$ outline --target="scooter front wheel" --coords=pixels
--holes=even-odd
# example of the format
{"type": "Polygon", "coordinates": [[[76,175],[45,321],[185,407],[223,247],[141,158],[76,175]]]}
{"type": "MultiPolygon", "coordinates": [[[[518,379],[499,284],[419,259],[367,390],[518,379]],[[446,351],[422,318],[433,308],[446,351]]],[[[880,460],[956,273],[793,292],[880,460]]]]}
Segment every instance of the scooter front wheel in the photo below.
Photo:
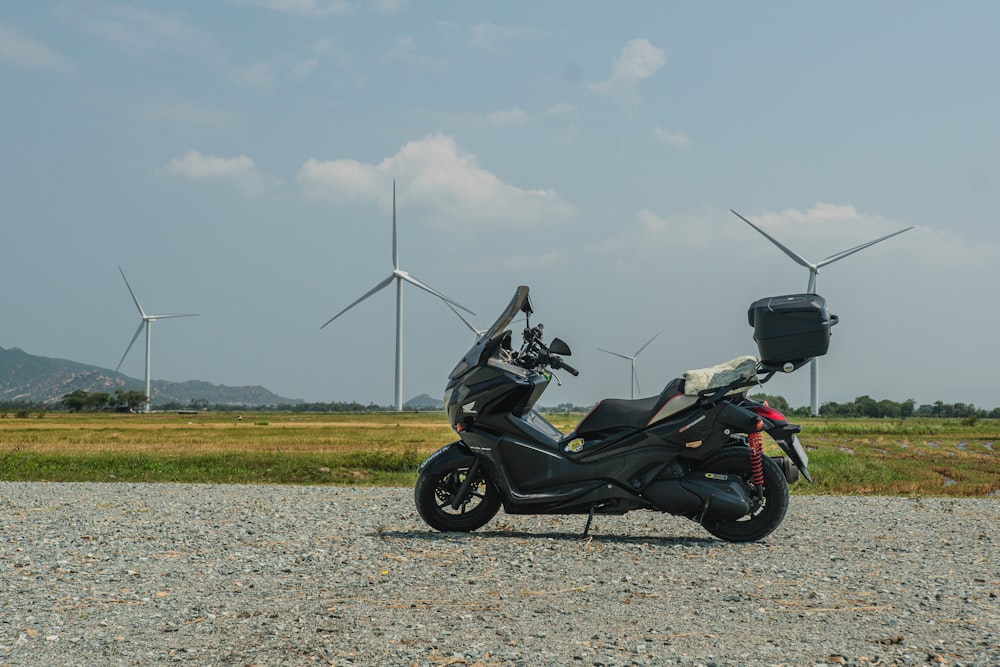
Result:
{"type": "Polygon", "coordinates": [[[456,499],[468,477],[469,466],[457,466],[446,470],[429,474],[422,472],[418,478],[414,491],[415,503],[422,518],[432,527],[443,532],[467,532],[475,530],[490,521],[498,511],[501,503],[500,495],[492,481],[480,468],[469,482],[463,498],[456,499]]]}
{"type": "MultiPolygon", "coordinates": [[[[750,514],[735,520],[713,519],[710,514],[702,518],[701,524],[711,534],[721,539],[732,542],[750,542],[762,539],[774,531],[781,523],[785,515],[789,499],[789,491],[785,477],[778,465],[767,456],[762,456],[764,484],[762,497],[750,514]]],[[[737,475],[745,481],[750,493],[753,487],[750,481],[752,475],[749,448],[735,446],[726,448],[699,467],[710,472],[737,475]]]]}

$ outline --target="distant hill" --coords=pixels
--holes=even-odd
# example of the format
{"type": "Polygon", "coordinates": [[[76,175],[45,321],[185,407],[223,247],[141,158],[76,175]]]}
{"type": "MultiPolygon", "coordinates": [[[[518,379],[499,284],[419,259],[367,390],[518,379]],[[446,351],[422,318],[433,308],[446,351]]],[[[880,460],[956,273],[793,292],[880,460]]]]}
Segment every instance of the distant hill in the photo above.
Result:
{"type": "Polygon", "coordinates": [[[422,394],[404,403],[402,407],[406,410],[413,410],[432,411],[444,409],[444,404],[442,399],[435,399],[426,394],[422,394]]]}
{"type": "MultiPolygon", "coordinates": [[[[0,346],[0,403],[21,401],[55,405],[63,396],[76,390],[114,394],[116,389],[137,389],[144,392],[144,382],[113,371],[68,360],[31,355],[18,348],[5,349],[0,346]]],[[[162,380],[151,380],[152,405],[170,403],[189,404],[193,401],[204,401],[209,405],[268,406],[300,404],[302,399],[290,399],[279,396],[260,386],[231,387],[200,381],[173,382],[162,380]]]]}

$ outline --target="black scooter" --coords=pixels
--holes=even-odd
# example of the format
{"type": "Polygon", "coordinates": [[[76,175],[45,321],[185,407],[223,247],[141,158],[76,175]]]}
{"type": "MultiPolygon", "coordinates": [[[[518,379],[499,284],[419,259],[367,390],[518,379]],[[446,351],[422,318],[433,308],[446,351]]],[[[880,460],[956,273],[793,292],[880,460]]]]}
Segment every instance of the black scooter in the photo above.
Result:
{"type": "Polygon", "coordinates": [[[777,371],[791,372],[828,350],[831,325],[837,322],[820,295],[790,295],[759,300],[750,307],[749,317],[762,359],[743,357],[712,368],[690,371],[668,383],[659,395],[631,400],[609,398],[598,403],[569,434],[563,434],[533,408],[558,369],[578,376],[578,371],[564,361],[571,348],[557,337],[545,345],[542,325],[530,326],[532,311],[528,287],[518,287],[508,307],[451,372],[445,395],[445,409],[459,439],[438,450],[421,464],[414,498],[420,515],[431,527],[443,531],[473,531],[490,521],[502,505],[508,514],[587,514],[586,536],[595,514],[620,514],[639,509],[662,511],[697,521],[712,535],[731,542],[758,541],[773,532],[784,518],[789,498],[788,486],[801,475],[810,481],[807,455],[797,437],[800,427],[789,423],[779,411],[745,397],[749,388],[767,382],[777,371]],[[508,326],[520,314],[527,319],[521,347],[514,351],[508,326]],[[762,434],[768,433],[783,455],[765,455],[762,434]]]}

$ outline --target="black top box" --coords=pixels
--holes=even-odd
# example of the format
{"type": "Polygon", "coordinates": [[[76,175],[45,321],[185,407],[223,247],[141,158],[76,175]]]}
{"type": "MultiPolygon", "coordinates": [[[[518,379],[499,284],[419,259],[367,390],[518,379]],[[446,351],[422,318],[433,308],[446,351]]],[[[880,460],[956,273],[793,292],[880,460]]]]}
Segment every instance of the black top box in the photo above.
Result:
{"type": "Polygon", "coordinates": [[[762,362],[767,366],[780,366],[789,362],[794,364],[826,354],[829,348],[831,326],[837,322],[837,317],[830,314],[825,299],[818,294],[793,294],[763,298],[753,302],[748,311],[749,324],[754,328],[754,336],[762,362]]]}

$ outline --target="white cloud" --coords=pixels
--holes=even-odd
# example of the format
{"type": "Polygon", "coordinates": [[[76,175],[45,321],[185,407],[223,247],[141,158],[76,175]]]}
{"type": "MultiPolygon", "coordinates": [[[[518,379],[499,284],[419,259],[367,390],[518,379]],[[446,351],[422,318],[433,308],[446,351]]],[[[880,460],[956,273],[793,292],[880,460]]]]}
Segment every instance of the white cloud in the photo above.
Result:
{"type": "Polygon", "coordinates": [[[397,61],[406,63],[416,67],[427,69],[439,69],[449,64],[449,60],[426,55],[418,51],[412,36],[398,38],[391,49],[381,58],[385,62],[397,61]]]}
{"type": "Polygon", "coordinates": [[[247,66],[232,69],[229,73],[229,79],[234,83],[242,87],[253,90],[262,91],[273,89],[277,82],[274,73],[270,64],[262,62],[247,66]]]}
{"type": "Polygon", "coordinates": [[[563,102],[550,106],[544,113],[556,122],[563,124],[557,130],[554,135],[554,139],[559,142],[566,143],[574,141],[579,136],[579,127],[577,126],[576,119],[579,113],[579,109],[575,106],[571,104],[563,102]]]}
{"type": "Polygon", "coordinates": [[[564,267],[575,259],[569,252],[561,248],[553,248],[542,253],[536,254],[529,253],[519,254],[496,254],[486,253],[475,261],[479,271],[486,272],[502,271],[523,274],[536,270],[540,267],[546,267],[550,269],[556,269],[564,267]]]}
{"type": "Polygon", "coordinates": [[[318,57],[310,56],[300,60],[292,66],[291,73],[294,77],[301,78],[307,76],[319,67],[321,61],[318,57]]]}
{"type": "Polygon", "coordinates": [[[531,27],[511,26],[499,25],[485,20],[480,22],[471,28],[473,46],[491,50],[507,50],[511,42],[535,41],[543,38],[547,35],[544,31],[531,27]]]}
{"type": "MultiPolygon", "coordinates": [[[[789,239],[787,245],[797,240],[813,245],[828,247],[831,254],[894,231],[899,228],[897,224],[877,215],[859,213],[853,205],[818,202],[805,211],[794,209],[761,212],[750,215],[742,211],[738,212],[779,240],[789,239]]],[[[806,257],[811,260],[818,260],[822,258],[806,257]]]]}
{"type": "Polygon", "coordinates": [[[195,26],[179,16],[151,11],[140,7],[120,5],[74,4],[61,6],[60,10],[72,21],[87,31],[120,48],[132,51],[144,51],[152,49],[191,49],[212,50],[211,43],[195,26]]]}
{"type": "Polygon", "coordinates": [[[500,126],[507,125],[517,125],[525,123],[529,120],[529,116],[524,110],[517,107],[512,107],[511,109],[494,111],[487,114],[487,124],[500,126]]]}
{"type": "MultiPolygon", "coordinates": [[[[619,225],[612,237],[589,244],[590,252],[604,259],[600,261],[616,264],[619,271],[630,272],[647,270],[640,260],[660,262],[666,249],[687,252],[706,252],[709,247],[718,244],[719,239],[727,238],[720,214],[675,214],[663,216],[644,208],[637,212],[635,223],[631,225],[619,225]]],[[[738,230],[734,223],[728,231],[738,230]]]]}
{"type": "Polygon", "coordinates": [[[610,78],[605,81],[588,83],[588,87],[593,93],[610,96],[618,100],[629,114],[640,101],[635,87],[639,82],[650,77],[666,64],[666,56],[664,51],[656,47],[645,38],[635,38],[626,43],[618,57],[613,59],[613,69],[610,78]]]}
{"type": "Polygon", "coordinates": [[[400,13],[409,6],[409,0],[372,0],[372,9],[377,13],[384,14],[396,14],[400,13]]]}
{"type": "Polygon", "coordinates": [[[255,167],[252,159],[244,155],[233,158],[223,158],[203,155],[198,151],[193,150],[188,152],[183,157],[172,159],[167,168],[169,172],[187,177],[196,180],[237,177],[244,175],[253,171],[255,167]]]}
{"type": "Polygon", "coordinates": [[[399,14],[409,6],[409,0],[370,0],[366,2],[352,2],[348,0],[230,0],[236,4],[256,6],[282,13],[304,16],[322,17],[334,14],[344,14],[352,12],[358,7],[365,4],[373,11],[380,14],[399,14]]]}
{"type": "Polygon", "coordinates": [[[352,4],[346,0],[232,0],[237,4],[257,6],[279,12],[298,15],[320,17],[332,14],[343,14],[352,11],[352,4]]]}
{"type": "Polygon", "coordinates": [[[42,43],[21,33],[14,27],[0,22],[0,64],[5,64],[19,68],[52,72],[60,74],[69,74],[73,69],[72,63],[42,43]]]}
{"type": "Polygon", "coordinates": [[[332,60],[335,65],[340,68],[346,68],[352,64],[352,60],[333,38],[325,37],[313,43],[310,48],[310,55],[300,59],[291,66],[290,71],[293,77],[302,78],[308,76],[325,62],[332,60]]]}
{"type": "Polygon", "coordinates": [[[692,139],[687,135],[683,133],[673,131],[662,127],[658,125],[653,128],[652,133],[657,140],[663,143],[679,148],[685,149],[689,148],[693,143],[692,139]]]}
{"type": "MultiPolygon", "coordinates": [[[[910,226],[876,214],[860,212],[851,204],[820,203],[807,210],[790,209],[774,212],[740,213],[808,261],[815,262],[910,226]]],[[[954,272],[975,267],[991,267],[1000,249],[990,244],[973,241],[951,231],[927,227],[919,227],[885,242],[892,243],[896,254],[907,262],[930,269],[954,272]]],[[[771,243],[749,228],[747,229],[759,237],[757,242],[765,245],[771,243]]]]}
{"type": "Polygon", "coordinates": [[[494,174],[480,167],[475,155],[460,152],[453,138],[442,135],[433,135],[408,142],[395,154],[376,164],[368,164],[349,159],[322,161],[314,158],[307,161],[296,176],[307,196],[345,201],[354,200],[376,201],[385,211],[391,207],[391,182],[396,178],[399,196],[406,199],[408,208],[423,210],[438,224],[460,228],[472,224],[502,223],[512,225],[549,224],[564,221],[574,214],[574,208],[553,191],[524,189],[503,182],[494,174]]]}
{"type": "Polygon", "coordinates": [[[234,111],[195,104],[190,102],[161,97],[144,97],[140,102],[126,101],[118,105],[130,109],[133,116],[145,122],[164,123],[180,127],[193,127],[219,129],[232,127],[239,122],[239,117],[234,111]]]}
{"type": "MultiPolygon", "coordinates": [[[[621,226],[611,237],[590,244],[587,250],[626,272],[646,270],[644,262],[659,262],[665,249],[705,257],[706,275],[722,264],[749,260],[754,264],[793,265],[792,260],[765,238],[728,211],[708,210],[695,213],[662,215],[643,208],[636,215],[635,223],[621,226]]],[[[805,210],[793,209],[759,212],[738,212],[806,260],[815,263],[833,255],[903,229],[910,225],[878,215],[860,212],[852,205],[820,202],[805,210]]],[[[929,275],[955,274],[966,270],[991,267],[1000,251],[996,246],[975,241],[946,230],[926,227],[917,227],[877,245],[881,250],[865,250],[860,253],[881,252],[881,261],[897,266],[920,267],[929,275]]],[[[807,269],[802,268],[803,284],[807,269]]]]}
{"type": "Polygon", "coordinates": [[[171,160],[164,169],[169,173],[195,181],[223,181],[233,184],[248,196],[260,196],[276,186],[277,182],[261,173],[256,167],[253,160],[245,155],[229,158],[211,156],[205,155],[195,150],[190,150],[181,157],[171,160]]]}
{"type": "Polygon", "coordinates": [[[558,103],[549,107],[546,112],[548,115],[559,118],[563,118],[570,117],[576,114],[579,110],[574,105],[567,103],[558,103]]]}
{"type": "MultiPolygon", "coordinates": [[[[778,212],[756,212],[751,214],[737,209],[739,213],[808,260],[819,261],[825,257],[898,230],[906,226],[877,215],[859,213],[853,205],[824,203],[820,202],[806,210],[788,209],[778,212]]],[[[642,209],[637,214],[637,228],[623,230],[616,238],[615,244],[627,243],[646,248],[673,246],[698,248],[711,246],[721,248],[723,244],[732,244],[746,248],[750,244],[764,252],[773,247],[770,242],[729,211],[708,211],[692,214],[678,214],[660,215],[648,209],[642,209]]]]}

